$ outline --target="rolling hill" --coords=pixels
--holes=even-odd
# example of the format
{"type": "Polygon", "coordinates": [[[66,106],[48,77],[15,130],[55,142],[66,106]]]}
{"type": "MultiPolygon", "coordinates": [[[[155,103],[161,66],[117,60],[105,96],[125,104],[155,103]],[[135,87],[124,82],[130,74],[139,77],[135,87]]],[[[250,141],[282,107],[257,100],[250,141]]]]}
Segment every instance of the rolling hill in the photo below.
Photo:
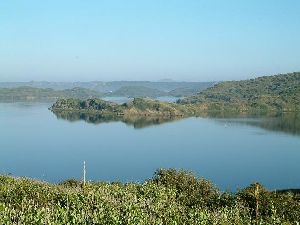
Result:
{"type": "Polygon", "coordinates": [[[108,94],[105,95],[110,96],[115,96],[136,97],[147,97],[154,98],[168,95],[168,93],[157,89],[141,86],[123,86],[117,90],[108,94]]]}
{"type": "Polygon", "coordinates": [[[265,76],[254,79],[238,81],[231,81],[221,82],[212,87],[202,91],[195,95],[178,101],[179,104],[189,104],[198,105],[204,108],[213,110],[228,109],[235,109],[245,111],[253,109],[260,110],[292,111],[299,111],[300,103],[300,72],[295,72],[293,73],[276,75],[272,76],[265,76]]]}
{"type": "Polygon", "coordinates": [[[2,102],[6,102],[29,101],[51,101],[55,100],[59,98],[77,98],[82,99],[93,98],[97,98],[103,96],[103,94],[99,93],[99,92],[83,88],[75,88],[63,90],[55,90],[48,88],[21,87],[16,87],[18,88],[0,88],[0,101],[2,102]]]}

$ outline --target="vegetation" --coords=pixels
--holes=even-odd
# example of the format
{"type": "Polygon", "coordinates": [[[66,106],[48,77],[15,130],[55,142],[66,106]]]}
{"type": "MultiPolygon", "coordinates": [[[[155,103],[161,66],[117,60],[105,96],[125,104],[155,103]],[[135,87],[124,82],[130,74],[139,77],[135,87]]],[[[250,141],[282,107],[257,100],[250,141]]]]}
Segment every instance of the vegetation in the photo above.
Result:
{"type": "Polygon", "coordinates": [[[111,102],[98,99],[78,100],[80,99],[61,99],[56,102],[50,109],[54,112],[59,112],[66,111],[73,112],[92,113],[96,113],[100,114],[105,115],[109,114],[117,116],[145,116],[168,117],[182,117],[188,113],[187,108],[177,104],[171,103],[161,102],[157,100],[148,99],[144,98],[134,98],[131,102],[125,103],[121,105],[111,102]]]}
{"type": "Polygon", "coordinates": [[[300,111],[300,72],[296,72],[294,73],[271,76],[259,77],[259,78],[241,81],[232,81],[222,82],[212,87],[202,91],[199,94],[177,101],[181,104],[195,104],[207,110],[229,110],[234,108],[238,111],[249,111],[253,110],[270,111],[300,111]]]}
{"type": "Polygon", "coordinates": [[[54,112],[68,111],[79,112],[90,112],[102,114],[113,114],[116,116],[145,116],[168,117],[178,117],[201,116],[206,113],[212,114],[214,112],[225,112],[231,114],[238,114],[245,113],[249,115],[258,113],[263,114],[271,112],[294,112],[300,110],[300,73],[291,73],[293,74],[280,75],[265,77],[243,81],[239,81],[223,82],[205,90],[196,95],[177,101],[177,103],[167,103],[145,98],[135,98],[131,101],[122,105],[118,105],[114,103],[105,101],[98,99],[78,100],[74,99],[65,99],[59,100],[50,108],[54,112]]]}
{"type": "MultiPolygon", "coordinates": [[[[214,82],[176,82],[172,81],[164,82],[134,81],[123,81],[101,82],[97,81],[89,82],[33,82],[0,82],[0,90],[3,88],[9,89],[13,89],[27,87],[41,89],[51,89],[57,91],[62,91],[67,89],[71,89],[78,88],[90,90],[98,93],[102,93],[106,96],[131,97],[147,97],[174,96],[189,96],[207,88],[212,86],[214,82]]],[[[62,97],[73,97],[68,95],[62,97]]]]}
{"type": "Polygon", "coordinates": [[[55,90],[48,88],[47,89],[28,87],[19,87],[17,88],[4,88],[0,89],[0,101],[5,102],[29,101],[51,101],[55,100],[59,98],[77,98],[81,99],[92,98],[97,98],[103,96],[101,93],[87,89],[81,88],[77,88],[62,90],[55,90]]]}
{"type": "Polygon", "coordinates": [[[124,96],[132,98],[133,97],[149,97],[154,98],[168,95],[168,93],[157,89],[147,87],[139,86],[124,86],[120,88],[119,89],[108,94],[105,95],[108,96],[124,96]]]}
{"type": "MultiPolygon", "coordinates": [[[[149,97],[154,98],[162,96],[177,96],[175,97],[190,96],[184,99],[178,100],[178,105],[190,105],[187,111],[195,113],[206,111],[234,111],[238,112],[247,111],[300,111],[300,72],[294,73],[260,77],[255,79],[240,81],[231,81],[221,82],[213,86],[212,82],[203,83],[199,82],[131,82],[123,81],[102,83],[104,82],[51,83],[49,82],[43,83],[30,82],[28,87],[17,87],[23,83],[10,84],[0,83],[0,86],[18,86],[14,88],[0,88],[0,101],[52,100],[60,98],[76,98],[80,99],[97,98],[108,96],[143,97],[149,97]],[[81,86],[70,89],[62,90],[58,88],[73,86],[75,85],[81,86]],[[44,88],[38,88],[33,86],[44,87],[53,87],[58,89],[44,88]]],[[[181,108],[173,105],[172,108],[181,108]]]]}
{"type": "Polygon", "coordinates": [[[0,176],[0,224],[6,224],[135,224],[238,224],[299,224],[300,218],[300,195],[292,192],[273,192],[267,190],[259,184],[253,184],[235,193],[221,192],[209,181],[202,178],[198,180],[192,173],[170,169],[168,170],[158,170],[153,178],[141,184],[133,183],[122,184],[118,183],[90,182],[85,185],[75,180],[68,180],[57,185],[26,179],[0,176]]]}
{"type": "Polygon", "coordinates": [[[179,97],[187,97],[195,95],[200,91],[201,91],[213,86],[213,84],[209,85],[211,86],[204,86],[199,89],[199,87],[187,87],[177,88],[168,92],[169,97],[170,96],[179,97]]]}

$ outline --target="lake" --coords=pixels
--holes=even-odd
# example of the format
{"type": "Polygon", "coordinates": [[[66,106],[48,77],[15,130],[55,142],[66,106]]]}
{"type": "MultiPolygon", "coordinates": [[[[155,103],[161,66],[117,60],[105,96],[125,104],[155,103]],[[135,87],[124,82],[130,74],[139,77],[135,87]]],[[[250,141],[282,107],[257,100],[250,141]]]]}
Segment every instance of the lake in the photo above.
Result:
{"type": "Polygon", "coordinates": [[[81,179],[84,159],[87,166],[87,179],[92,180],[119,181],[136,181],[141,182],[151,177],[157,168],[180,168],[193,171],[197,176],[209,179],[222,189],[235,190],[246,186],[255,181],[261,182],[265,186],[270,189],[300,188],[300,128],[299,115],[285,114],[278,117],[225,118],[190,118],[172,121],[167,121],[133,118],[122,121],[112,120],[104,120],[100,117],[92,117],[84,115],[56,115],[48,110],[50,103],[0,103],[0,173],[35,178],[52,182],[57,182],[70,178],[81,179]]]}

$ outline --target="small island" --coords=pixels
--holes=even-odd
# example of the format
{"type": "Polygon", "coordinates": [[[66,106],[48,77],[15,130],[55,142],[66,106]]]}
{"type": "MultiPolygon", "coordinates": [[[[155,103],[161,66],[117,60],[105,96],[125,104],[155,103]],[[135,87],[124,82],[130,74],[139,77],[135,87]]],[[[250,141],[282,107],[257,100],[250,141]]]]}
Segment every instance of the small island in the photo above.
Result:
{"type": "Polygon", "coordinates": [[[103,101],[105,100],[95,98],[86,100],[74,99],[61,99],[54,103],[50,110],[54,112],[73,112],[96,113],[101,114],[104,116],[112,116],[119,117],[128,116],[139,116],[162,117],[166,118],[171,117],[182,117],[186,116],[190,113],[193,113],[188,111],[189,107],[175,103],[171,103],[161,102],[157,100],[142,98],[135,98],[127,103],[121,104],[122,105],[108,101],[103,101]]]}

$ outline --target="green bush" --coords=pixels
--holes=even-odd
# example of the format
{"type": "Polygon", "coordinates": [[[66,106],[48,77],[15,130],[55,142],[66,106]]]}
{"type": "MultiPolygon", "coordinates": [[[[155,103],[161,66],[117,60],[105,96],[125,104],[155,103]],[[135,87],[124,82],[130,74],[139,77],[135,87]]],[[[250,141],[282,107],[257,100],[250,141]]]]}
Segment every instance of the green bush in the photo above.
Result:
{"type": "Polygon", "coordinates": [[[209,181],[204,179],[197,179],[191,172],[183,171],[185,170],[177,171],[174,169],[159,169],[154,173],[153,181],[159,185],[162,185],[168,188],[174,188],[176,191],[178,200],[188,207],[199,205],[203,206],[204,205],[209,206],[214,205],[216,201],[219,197],[219,192],[217,188],[209,181]]]}
{"type": "Polygon", "coordinates": [[[172,169],[162,170],[156,171],[153,178],[142,184],[130,183],[125,184],[119,183],[88,183],[82,187],[80,182],[73,180],[68,180],[57,185],[21,178],[13,178],[5,176],[0,176],[0,224],[119,224],[212,224],[216,225],[223,224],[287,224],[299,224],[300,216],[299,194],[295,193],[279,193],[269,192],[260,185],[260,191],[255,194],[257,184],[251,185],[235,194],[227,193],[222,193],[209,181],[202,179],[197,179],[192,173],[184,171],[177,171],[172,169]],[[260,199],[259,216],[255,214],[257,195],[260,199]]]}

